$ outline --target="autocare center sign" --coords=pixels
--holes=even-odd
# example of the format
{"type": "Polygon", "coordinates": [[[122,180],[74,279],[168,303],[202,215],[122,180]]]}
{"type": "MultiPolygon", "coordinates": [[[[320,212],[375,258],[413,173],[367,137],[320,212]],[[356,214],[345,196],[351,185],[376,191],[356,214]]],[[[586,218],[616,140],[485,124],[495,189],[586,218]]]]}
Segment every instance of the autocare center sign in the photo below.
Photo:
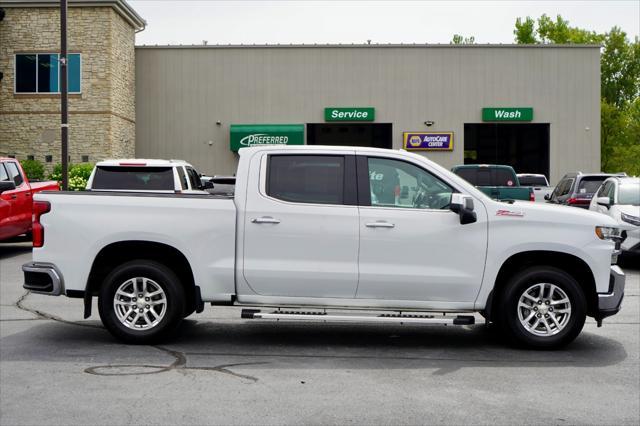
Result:
{"type": "Polygon", "coordinates": [[[232,124],[230,127],[230,150],[236,153],[240,148],[261,145],[304,145],[304,124],[259,124],[255,125],[239,124],[232,124]]]}
{"type": "Polygon", "coordinates": [[[412,151],[453,151],[453,132],[403,132],[403,144],[405,150],[412,151]]]}

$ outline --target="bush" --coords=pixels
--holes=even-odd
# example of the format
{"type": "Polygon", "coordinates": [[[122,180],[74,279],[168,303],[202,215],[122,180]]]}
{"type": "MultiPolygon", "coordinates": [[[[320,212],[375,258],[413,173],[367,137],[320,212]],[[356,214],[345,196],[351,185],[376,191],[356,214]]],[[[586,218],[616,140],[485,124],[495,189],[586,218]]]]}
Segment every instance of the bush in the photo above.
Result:
{"type": "Polygon", "coordinates": [[[26,175],[29,180],[44,180],[45,172],[43,164],[37,160],[29,160],[29,159],[20,162],[23,169],[26,175]]]}
{"type": "MultiPolygon", "coordinates": [[[[68,189],[74,191],[80,191],[85,190],[88,180],[95,165],[88,163],[81,164],[69,164],[69,172],[68,189]]],[[[53,172],[49,175],[49,179],[58,181],[61,185],[62,177],[62,167],[60,163],[54,166],[53,172]]]]}

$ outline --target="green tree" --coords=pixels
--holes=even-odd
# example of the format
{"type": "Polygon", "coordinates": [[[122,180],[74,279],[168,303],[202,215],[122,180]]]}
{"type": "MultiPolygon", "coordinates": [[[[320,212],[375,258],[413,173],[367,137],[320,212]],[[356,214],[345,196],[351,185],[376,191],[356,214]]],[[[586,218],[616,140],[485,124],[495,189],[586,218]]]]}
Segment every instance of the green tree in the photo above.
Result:
{"type": "Polygon", "coordinates": [[[555,20],[543,14],[537,21],[529,17],[516,19],[514,32],[515,40],[518,44],[597,44],[602,45],[601,52],[601,167],[603,171],[611,172],[624,171],[631,174],[640,174],[640,41],[637,37],[631,42],[624,31],[614,26],[609,32],[601,34],[572,26],[558,14],[555,20]]]}
{"type": "Polygon", "coordinates": [[[44,179],[45,171],[43,164],[37,160],[31,160],[27,159],[21,161],[21,165],[28,179],[32,181],[36,180],[40,180],[44,179]]]}
{"type": "Polygon", "coordinates": [[[457,44],[455,45],[462,44],[475,44],[475,38],[474,36],[466,37],[462,37],[464,36],[455,33],[450,44],[457,44]]]}
{"type": "Polygon", "coordinates": [[[531,17],[526,17],[523,22],[522,18],[517,18],[515,25],[514,33],[516,40],[517,44],[537,44],[538,42],[536,37],[535,22],[531,17]]]}

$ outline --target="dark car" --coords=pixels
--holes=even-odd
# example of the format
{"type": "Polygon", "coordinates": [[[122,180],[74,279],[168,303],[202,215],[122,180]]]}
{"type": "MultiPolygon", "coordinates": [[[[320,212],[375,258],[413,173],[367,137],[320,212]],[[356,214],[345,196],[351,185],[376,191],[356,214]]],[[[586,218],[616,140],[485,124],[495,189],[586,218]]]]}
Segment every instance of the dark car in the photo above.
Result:
{"type": "MultiPolygon", "coordinates": [[[[559,181],[554,190],[548,197],[548,202],[556,204],[567,205],[588,209],[592,198],[599,188],[603,181],[612,176],[616,176],[616,174],[597,173],[586,173],[578,172],[576,173],[568,173],[559,181]]],[[[617,174],[619,176],[624,174],[617,174]]]]}

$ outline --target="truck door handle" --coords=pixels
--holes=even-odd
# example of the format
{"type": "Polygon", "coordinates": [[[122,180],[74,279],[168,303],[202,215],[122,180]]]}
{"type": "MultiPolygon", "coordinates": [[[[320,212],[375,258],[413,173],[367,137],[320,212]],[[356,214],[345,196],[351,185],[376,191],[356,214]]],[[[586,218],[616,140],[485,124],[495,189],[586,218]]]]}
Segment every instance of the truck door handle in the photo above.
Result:
{"type": "Polygon", "coordinates": [[[261,224],[265,223],[270,224],[279,224],[280,220],[271,217],[265,216],[264,217],[260,217],[252,219],[251,221],[252,223],[261,224]]]}
{"type": "Polygon", "coordinates": [[[377,221],[379,222],[374,222],[366,223],[365,225],[366,227],[375,228],[393,228],[396,226],[392,223],[391,223],[384,221],[377,221]]]}
{"type": "Polygon", "coordinates": [[[17,195],[13,194],[12,194],[10,198],[12,199],[16,199],[17,197],[17,195]]]}

